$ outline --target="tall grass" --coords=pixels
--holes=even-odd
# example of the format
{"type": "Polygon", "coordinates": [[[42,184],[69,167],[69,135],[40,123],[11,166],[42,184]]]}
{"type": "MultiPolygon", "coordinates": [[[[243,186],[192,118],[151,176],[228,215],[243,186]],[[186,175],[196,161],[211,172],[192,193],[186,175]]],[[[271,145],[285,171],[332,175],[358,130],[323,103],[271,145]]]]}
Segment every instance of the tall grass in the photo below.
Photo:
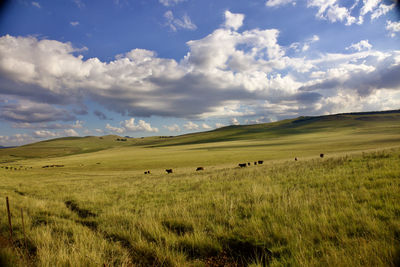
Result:
{"type": "MultiPolygon", "coordinates": [[[[143,175],[127,171],[85,172],[34,169],[25,171],[11,171],[0,169],[0,197],[10,196],[12,210],[16,249],[7,246],[0,250],[0,262],[5,265],[70,266],[206,266],[261,266],[265,263],[271,266],[394,266],[400,264],[400,149],[394,149],[356,155],[270,163],[244,168],[228,168],[211,171],[197,172],[188,170],[170,175],[162,174],[143,175]],[[21,207],[25,210],[28,241],[28,248],[24,249],[21,222],[18,213],[21,207]]],[[[0,234],[7,238],[7,219],[5,213],[0,214],[0,234]]]]}

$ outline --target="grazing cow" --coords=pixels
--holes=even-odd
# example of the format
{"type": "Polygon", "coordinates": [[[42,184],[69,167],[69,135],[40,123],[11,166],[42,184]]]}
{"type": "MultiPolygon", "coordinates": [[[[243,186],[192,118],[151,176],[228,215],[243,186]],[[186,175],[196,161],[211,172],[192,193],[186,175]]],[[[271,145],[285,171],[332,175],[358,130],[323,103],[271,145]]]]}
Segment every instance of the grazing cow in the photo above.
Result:
{"type": "Polygon", "coordinates": [[[251,162],[246,163],[248,164],[248,166],[252,165],[249,163],[251,162]]]}
{"type": "Polygon", "coordinates": [[[295,159],[296,162],[298,160],[296,156],[295,159]]]}
{"type": "Polygon", "coordinates": [[[173,173],[173,170],[171,169],[166,169],[167,174],[173,173]]]}
{"type": "Polygon", "coordinates": [[[264,161],[260,160],[259,159],[258,164],[263,164],[263,162],[264,161]]]}
{"type": "Polygon", "coordinates": [[[254,165],[257,165],[257,162],[254,162],[254,165]]]}
{"type": "Polygon", "coordinates": [[[205,169],[202,167],[197,167],[196,171],[201,171],[205,169]]]}
{"type": "Polygon", "coordinates": [[[144,174],[148,174],[147,170],[146,172],[145,170],[144,174]]]}
{"type": "Polygon", "coordinates": [[[324,154],[322,152],[320,155],[320,158],[323,158],[324,156],[324,154]]]}
{"type": "Polygon", "coordinates": [[[241,168],[245,167],[248,165],[245,163],[240,163],[237,165],[241,168]]]}

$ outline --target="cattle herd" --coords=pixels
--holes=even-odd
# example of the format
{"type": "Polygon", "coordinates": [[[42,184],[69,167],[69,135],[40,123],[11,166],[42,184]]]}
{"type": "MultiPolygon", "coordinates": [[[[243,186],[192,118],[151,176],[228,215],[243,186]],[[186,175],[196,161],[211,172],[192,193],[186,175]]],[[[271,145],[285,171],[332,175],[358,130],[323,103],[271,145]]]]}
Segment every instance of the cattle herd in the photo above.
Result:
{"type": "MultiPolygon", "coordinates": [[[[238,165],[239,168],[243,168],[249,166],[251,166],[251,164],[250,162],[240,163],[238,165]]],[[[254,161],[253,165],[260,165],[264,163],[264,161],[262,160],[257,160],[259,161],[254,161]]],[[[197,166],[196,171],[200,171],[204,170],[204,167],[198,167],[197,166]]],[[[171,169],[166,169],[167,174],[173,173],[173,170],[171,169]]],[[[323,158],[324,156],[324,154],[322,152],[320,155],[320,158],[323,158]]],[[[146,171],[145,174],[150,174],[150,171],[146,171]]],[[[298,158],[296,157],[293,159],[296,161],[298,161],[298,158]]]]}
{"type": "MultiPolygon", "coordinates": [[[[10,166],[0,166],[0,168],[3,168],[7,170],[19,170],[26,169],[24,170],[31,169],[33,168],[31,167],[27,167],[19,166],[19,168],[10,166]]],[[[244,163],[240,163],[238,164],[239,168],[243,168],[248,166],[252,166],[250,162],[244,163]]],[[[47,165],[42,167],[43,168],[60,167],[64,167],[64,165],[47,165]]],[[[253,165],[259,165],[263,164],[264,161],[262,160],[257,160],[259,161],[254,161],[253,165]]],[[[165,169],[166,173],[169,174],[173,173],[173,169],[165,169]]],[[[196,171],[203,171],[204,169],[204,167],[198,167],[197,166],[196,171]]],[[[151,174],[150,170],[146,170],[148,171],[144,171],[144,174],[151,174]]],[[[322,152],[320,155],[320,158],[324,158],[324,154],[322,152]]],[[[298,159],[296,156],[293,160],[298,161],[298,159]]],[[[99,164],[101,163],[97,163],[95,164],[99,164]]]]}

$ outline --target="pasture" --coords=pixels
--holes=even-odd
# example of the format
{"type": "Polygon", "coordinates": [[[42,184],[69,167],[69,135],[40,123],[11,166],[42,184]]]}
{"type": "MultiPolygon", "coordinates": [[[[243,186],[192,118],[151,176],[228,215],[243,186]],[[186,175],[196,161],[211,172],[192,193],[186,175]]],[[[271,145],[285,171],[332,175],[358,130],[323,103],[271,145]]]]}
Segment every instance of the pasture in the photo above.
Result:
{"type": "Polygon", "coordinates": [[[11,149],[0,150],[0,167],[14,167],[11,169],[0,168],[0,197],[4,202],[0,219],[0,265],[13,266],[259,266],[267,265],[272,266],[395,266],[400,264],[400,124],[398,113],[359,116],[325,117],[318,120],[300,119],[267,124],[225,128],[210,132],[167,138],[156,137],[118,141],[116,136],[59,139],[11,149]],[[5,195],[10,199],[14,232],[13,245],[8,240],[8,224],[5,206],[5,195]],[[20,214],[21,207],[24,213],[27,242],[25,247],[20,214]],[[239,168],[237,163],[252,162],[263,160],[263,164],[239,168]],[[166,174],[165,169],[173,168],[173,173],[166,174]],[[198,166],[205,167],[201,172],[195,170],[198,166]]]}

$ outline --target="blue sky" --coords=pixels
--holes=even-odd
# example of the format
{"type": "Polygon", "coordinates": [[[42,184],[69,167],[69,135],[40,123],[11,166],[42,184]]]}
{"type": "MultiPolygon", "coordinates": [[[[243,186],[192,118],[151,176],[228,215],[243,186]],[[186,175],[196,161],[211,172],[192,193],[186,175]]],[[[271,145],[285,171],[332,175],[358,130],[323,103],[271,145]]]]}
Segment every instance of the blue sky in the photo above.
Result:
{"type": "Polygon", "coordinates": [[[168,0],[124,0],[92,1],[78,0],[38,1],[15,0],[5,2],[0,10],[0,144],[6,146],[23,144],[56,137],[116,134],[137,137],[153,135],[174,135],[214,129],[225,125],[259,123],[305,115],[320,115],[345,112],[398,109],[400,101],[400,52],[398,48],[400,35],[399,8],[395,1],[363,0],[356,1],[326,0],[252,0],[248,1],[168,0]]]}

